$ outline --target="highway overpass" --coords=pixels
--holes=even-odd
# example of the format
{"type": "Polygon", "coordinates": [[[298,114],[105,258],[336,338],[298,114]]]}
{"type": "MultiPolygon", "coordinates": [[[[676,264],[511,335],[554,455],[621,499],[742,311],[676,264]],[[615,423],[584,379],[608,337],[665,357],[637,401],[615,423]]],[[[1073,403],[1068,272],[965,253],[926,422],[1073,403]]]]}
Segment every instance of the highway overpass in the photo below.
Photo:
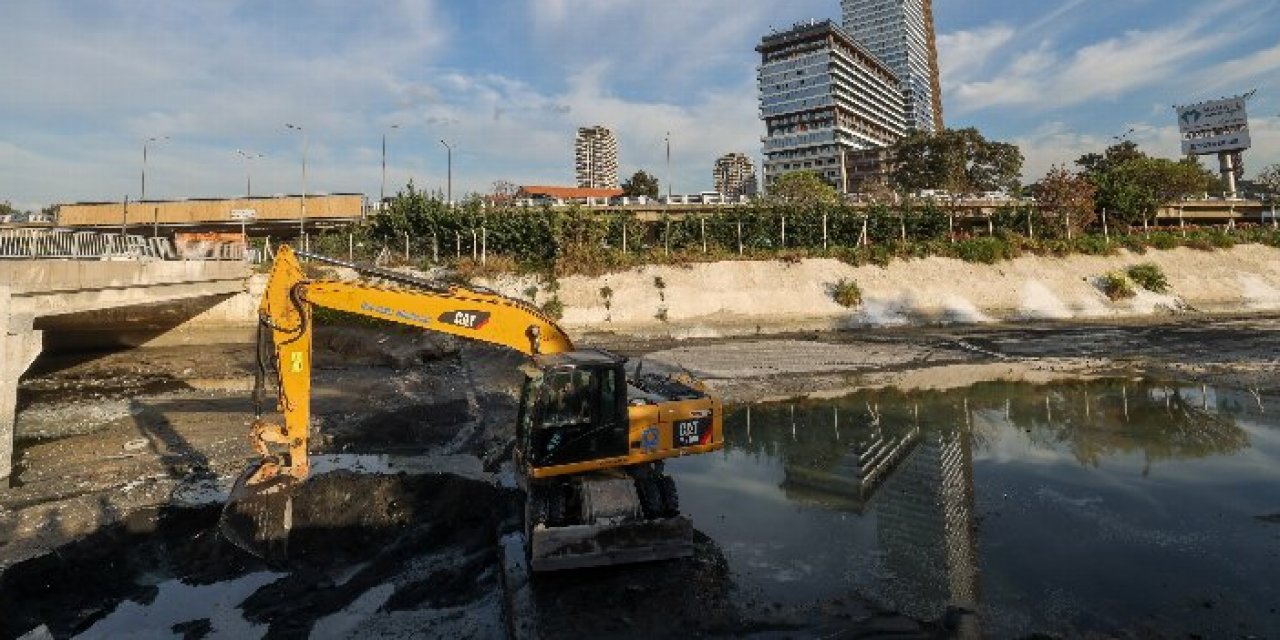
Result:
{"type": "Polygon", "coordinates": [[[251,266],[242,261],[207,261],[165,260],[143,255],[130,257],[104,256],[99,259],[38,258],[0,260],[0,479],[9,477],[12,468],[13,432],[19,379],[43,349],[47,332],[58,331],[58,319],[79,316],[91,322],[98,314],[129,307],[203,299],[218,300],[245,291],[251,266]]]}

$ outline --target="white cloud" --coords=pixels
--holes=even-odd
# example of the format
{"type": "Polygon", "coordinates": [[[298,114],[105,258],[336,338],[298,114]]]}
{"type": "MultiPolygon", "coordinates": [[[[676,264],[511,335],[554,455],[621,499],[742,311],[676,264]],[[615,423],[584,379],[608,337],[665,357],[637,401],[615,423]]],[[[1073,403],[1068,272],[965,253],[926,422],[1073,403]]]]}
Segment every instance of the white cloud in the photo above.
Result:
{"type": "MultiPolygon", "coordinates": [[[[1235,42],[1239,34],[1257,26],[1255,12],[1240,11],[1244,4],[1234,1],[1215,3],[1181,17],[1180,21],[1160,28],[1134,29],[1066,51],[1049,39],[1042,38],[1023,51],[1010,56],[1010,63],[981,75],[961,79],[949,88],[949,106],[955,113],[966,114],[997,107],[1016,107],[1048,111],[1101,100],[1113,100],[1143,89],[1166,85],[1185,74],[1185,69],[1201,67],[1205,57],[1235,42]]],[[[1224,66],[1227,74],[1256,76],[1271,65],[1280,64],[1280,51],[1269,50],[1224,66]]],[[[1080,3],[1063,6],[1059,11],[1079,7],[1080,3]]]]}
{"type": "Polygon", "coordinates": [[[1139,88],[1162,84],[1177,74],[1186,60],[1210,51],[1226,42],[1225,38],[1196,33],[1193,27],[1151,31],[1132,31],[1121,36],[1086,46],[1067,56],[1052,50],[1050,42],[1042,42],[1038,48],[1021,53],[989,80],[978,80],[960,83],[953,91],[957,112],[966,113],[990,107],[1023,107],[1053,109],[1076,105],[1095,100],[1116,98],[1139,88]]]}
{"type": "MultiPolygon", "coordinates": [[[[537,84],[457,60],[475,60],[475,52],[459,56],[455,40],[471,42],[465,28],[486,28],[449,22],[459,11],[441,11],[438,3],[401,0],[372,11],[337,0],[310,3],[302,14],[288,5],[106,1],[88,10],[74,2],[18,3],[0,23],[0,38],[17,54],[0,60],[0,140],[0,196],[35,203],[137,196],[141,140],[167,134],[172,140],[153,149],[148,171],[148,197],[188,197],[237,193],[243,190],[245,167],[235,148],[267,153],[249,167],[257,193],[295,192],[300,189],[301,137],[282,128],[285,121],[301,124],[308,130],[310,187],[314,191],[376,191],[380,180],[380,136],[392,122],[401,126],[388,136],[388,183],[393,190],[411,177],[426,188],[444,187],[445,156],[440,137],[454,142],[454,192],[487,189],[493,180],[566,183],[572,180],[571,141],[576,126],[604,121],[618,129],[622,170],[641,168],[665,175],[664,132],[672,132],[672,170],[678,190],[707,187],[714,157],[728,151],[759,152],[752,46],[778,14],[793,19],[832,9],[827,0],[801,0],[788,6],[720,0],[690,4],[673,0],[508,0],[499,23],[528,30],[531,63],[562,70],[561,80],[537,84]]],[[[500,18],[479,10],[484,21],[500,18]]]]}
{"type": "MultiPolygon", "coordinates": [[[[729,151],[760,153],[753,47],[769,28],[836,14],[835,0],[699,0],[499,0],[478,10],[431,0],[387,0],[374,11],[346,0],[314,0],[301,11],[293,3],[46,0],[6,5],[0,33],[8,52],[0,65],[0,195],[33,207],[56,201],[117,198],[138,192],[141,140],[167,134],[172,140],[152,148],[148,174],[149,197],[215,196],[241,192],[246,169],[235,148],[267,153],[249,166],[257,193],[296,192],[300,187],[301,137],[283,129],[283,122],[301,123],[308,131],[311,190],[376,192],[380,179],[380,135],[388,130],[388,186],[393,190],[412,178],[428,189],[445,186],[445,152],[438,139],[454,142],[454,192],[488,189],[492,181],[568,183],[572,180],[571,142],[575,127],[603,122],[618,131],[622,173],[644,167],[666,181],[665,134],[670,131],[675,190],[694,191],[709,186],[713,159],[729,151]],[[532,70],[532,77],[497,65],[510,58],[532,70]],[[484,46],[510,47],[491,57],[484,46]]],[[[1213,22],[1228,9],[1171,18],[1172,26],[1101,36],[1086,46],[1067,50],[1060,42],[1066,14],[1091,6],[1086,0],[1069,0],[1030,25],[996,23],[940,37],[949,115],[1010,106],[1049,111],[1168,83],[1177,65],[1194,65],[1235,23],[1213,22]]],[[[1108,135],[1042,126],[1018,139],[1028,145],[1028,176],[1109,144],[1108,135]]],[[[1222,64],[1207,81],[1245,82],[1276,71],[1275,47],[1222,64]]],[[[1256,151],[1246,158],[1252,171],[1278,146],[1277,125],[1253,108],[1256,151]]],[[[1152,127],[1150,144],[1169,145],[1167,128],[1152,127]]],[[[1163,124],[1158,110],[1136,116],[1163,124]]],[[[1223,0],[1220,6],[1240,10],[1240,1],[1223,0]]]]}
{"type": "Polygon", "coordinates": [[[1206,70],[1196,78],[1195,85],[1204,87],[1206,91],[1220,90],[1226,88],[1236,91],[1250,83],[1259,81],[1280,71],[1280,43],[1269,48],[1257,51],[1249,55],[1224,62],[1206,70]]]}
{"type": "Polygon", "coordinates": [[[985,69],[988,62],[999,49],[1009,43],[1014,37],[1016,32],[1012,27],[1002,24],[993,24],[979,29],[958,31],[939,35],[937,40],[941,78],[944,88],[949,91],[956,86],[977,76],[985,69]]]}

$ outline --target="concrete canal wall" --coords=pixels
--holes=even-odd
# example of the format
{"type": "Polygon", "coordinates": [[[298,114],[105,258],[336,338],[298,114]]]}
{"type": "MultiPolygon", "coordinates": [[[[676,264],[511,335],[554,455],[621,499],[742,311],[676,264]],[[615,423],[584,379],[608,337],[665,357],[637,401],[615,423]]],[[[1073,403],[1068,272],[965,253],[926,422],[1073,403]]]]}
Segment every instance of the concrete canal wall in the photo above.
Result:
{"type": "Polygon", "coordinates": [[[607,276],[562,278],[554,292],[534,277],[506,277],[485,283],[509,295],[521,297],[534,286],[538,305],[555,296],[564,306],[563,324],[573,332],[602,331],[655,336],[687,337],[937,323],[1136,318],[1185,312],[1228,313],[1280,311],[1280,249],[1259,245],[1244,245],[1225,250],[1203,251],[1182,248],[1139,255],[1125,252],[1113,256],[1023,257],[987,266],[946,258],[895,261],[886,267],[849,265],[832,259],[812,259],[796,262],[722,262],[681,267],[653,266],[607,276]],[[1139,289],[1136,297],[1112,302],[1097,285],[1100,275],[1141,263],[1156,263],[1168,278],[1170,291],[1162,295],[1139,289]],[[858,283],[864,303],[853,310],[835,303],[831,290],[843,279],[858,283]]]}

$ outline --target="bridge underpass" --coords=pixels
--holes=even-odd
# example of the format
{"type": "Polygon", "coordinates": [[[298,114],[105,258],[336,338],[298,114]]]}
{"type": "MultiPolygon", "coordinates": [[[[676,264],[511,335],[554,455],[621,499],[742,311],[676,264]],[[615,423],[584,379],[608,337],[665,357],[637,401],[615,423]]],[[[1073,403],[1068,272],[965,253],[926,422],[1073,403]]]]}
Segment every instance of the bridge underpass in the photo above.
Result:
{"type": "Polygon", "coordinates": [[[37,259],[0,261],[0,479],[8,479],[12,469],[14,427],[19,380],[55,333],[73,325],[67,318],[79,318],[80,323],[92,323],[124,309],[153,309],[165,303],[207,300],[209,305],[246,290],[250,266],[242,261],[180,261],[145,259],[121,260],[37,259]]]}

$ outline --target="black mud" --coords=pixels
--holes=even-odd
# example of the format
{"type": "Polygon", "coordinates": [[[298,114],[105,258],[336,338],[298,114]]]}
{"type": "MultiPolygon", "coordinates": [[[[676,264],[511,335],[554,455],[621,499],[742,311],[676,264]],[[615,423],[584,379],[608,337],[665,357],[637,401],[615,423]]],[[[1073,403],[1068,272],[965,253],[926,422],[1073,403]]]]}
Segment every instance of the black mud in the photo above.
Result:
{"type": "MultiPolygon", "coordinates": [[[[269,565],[232,546],[218,534],[220,506],[135,512],[122,523],[10,568],[0,578],[0,637],[17,637],[43,624],[54,637],[68,637],[85,632],[127,600],[146,606],[156,601],[159,585],[174,579],[186,585],[215,585],[263,571],[277,575],[236,605],[246,621],[265,626],[270,637],[306,637],[318,620],[343,609],[376,587],[393,583],[394,589],[381,609],[398,611],[459,606],[487,597],[497,589],[495,539],[499,515],[499,490],[487,483],[442,475],[361,475],[340,471],[315,477],[300,490],[294,502],[295,526],[289,540],[289,557],[284,565],[269,565]],[[462,559],[457,564],[423,562],[421,576],[406,569],[418,560],[446,552],[462,559]]],[[[174,625],[171,631],[191,638],[215,631],[207,618],[197,618],[174,625]]]]}

